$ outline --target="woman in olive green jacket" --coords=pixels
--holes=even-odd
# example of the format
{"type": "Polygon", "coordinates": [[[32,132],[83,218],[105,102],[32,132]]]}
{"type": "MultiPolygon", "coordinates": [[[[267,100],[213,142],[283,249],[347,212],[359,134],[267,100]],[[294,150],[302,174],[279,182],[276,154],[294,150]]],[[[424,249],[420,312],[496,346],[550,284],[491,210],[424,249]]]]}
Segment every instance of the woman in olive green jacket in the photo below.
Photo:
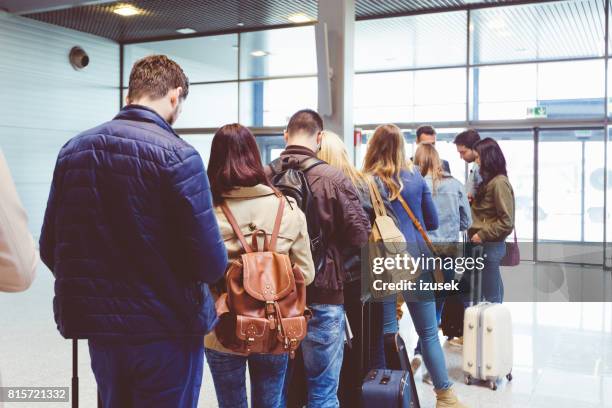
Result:
{"type": "Polygon", "coordinates": [[[514,227],[515,200],[513,190],[507,176],[505,157],[496,141],[490,138],[485,138],[476,143],[473,147],[476,153],[476,162],[483,180],[478,189],[471,206],[473,223],[467,232],[472,243],[483,245],[485,259],[482,274],[482,295],[488,302],[503,303],[504,289],[500,269],[500,263],[506,252],[505,239],[512,231],[514,227]]]}

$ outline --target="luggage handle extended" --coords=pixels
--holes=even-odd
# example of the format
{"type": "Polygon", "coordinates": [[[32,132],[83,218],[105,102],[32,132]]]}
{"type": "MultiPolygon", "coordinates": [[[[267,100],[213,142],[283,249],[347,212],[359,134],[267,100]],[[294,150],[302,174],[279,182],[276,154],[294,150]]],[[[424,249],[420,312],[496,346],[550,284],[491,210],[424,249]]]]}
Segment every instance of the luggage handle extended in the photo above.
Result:
{"type": "MultiPolygon", "coordinates": [[[[79,387],[78,364],[78,339],[74,338],[72,340],[72,388],[71,390],[72,408],[79,408],[79,387]]],[[[98,389],[97,396],[97,408],[103,408],[101,396],[98,389]]]]}

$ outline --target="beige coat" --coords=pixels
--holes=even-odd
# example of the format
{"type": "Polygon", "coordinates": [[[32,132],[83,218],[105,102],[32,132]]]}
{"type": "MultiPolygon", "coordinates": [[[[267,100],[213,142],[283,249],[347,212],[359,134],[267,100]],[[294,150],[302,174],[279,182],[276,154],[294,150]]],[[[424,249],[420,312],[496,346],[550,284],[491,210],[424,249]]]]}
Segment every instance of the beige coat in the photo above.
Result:
{"type": "MultiPolygon", "coordinates": [[[[272,232],[279,202],[272,189],[264,185],[257,185],[253,187],[240,187],[224,195],[226,202],[237,222],[249,245],[254,231],[262,228],[270,237],[272,232]]],[[[277,243],[276,252],[288,254],[292,263],[299,267],[303,274],[307,285],[314,280],[315,270],[310,249],[310,243],[305,216],[292,198],[288,198],[282,219],[277,243]]],[[[228,252],[229,261],[239,258],[243,251],[242,247],[220,207],[215,207],[215,213],[223,239],[228,252]]],[[[228,352],[218,341],[213,332],[205,337],[205,346],[213,350],[228,352]]],[[[262,240],[260,236],[258,246],[262,247],[262,240]]]]}
{"type": "Polygon", "coordinates": [[[28,229],[28,222],[26,213],[19,198],[9,170],[3,155],[0,150],[0,292],[16,292],[25,290],[30,286],[35,276],[38,259],[35,243],[28,229]]]}

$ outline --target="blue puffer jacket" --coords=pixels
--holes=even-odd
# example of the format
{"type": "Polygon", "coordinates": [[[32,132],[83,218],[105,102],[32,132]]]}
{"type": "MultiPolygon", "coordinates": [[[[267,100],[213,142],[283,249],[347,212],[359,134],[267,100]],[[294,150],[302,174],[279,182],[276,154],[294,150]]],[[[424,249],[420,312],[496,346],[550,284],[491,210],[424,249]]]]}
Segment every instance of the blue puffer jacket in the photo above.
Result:
{"type": "Polygon", "coordinates": [[[57,161],[40,240],[41,257],[56,277],[54,305],[55,320],[62,335],[67,338],[155,339],[186,335],[202,335],[210,331],[216,322],[216,314],[207,283],[215,282],[223,276],[227,261],[226,250],[214,215],[208,181],[202,160],[195,149],[176,135],[168,123],[151,110],[141,106],[132,105],[125,108],[111,121],[84,132],[69,141],[61,150],[57,161]]]}

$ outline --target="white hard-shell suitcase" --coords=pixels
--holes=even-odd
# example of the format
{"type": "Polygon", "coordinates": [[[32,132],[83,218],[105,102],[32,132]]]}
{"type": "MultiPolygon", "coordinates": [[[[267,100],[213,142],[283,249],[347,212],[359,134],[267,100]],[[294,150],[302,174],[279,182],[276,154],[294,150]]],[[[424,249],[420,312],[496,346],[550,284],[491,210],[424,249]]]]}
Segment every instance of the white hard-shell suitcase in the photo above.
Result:
{"type": "Polygon", "coordinates": [[[463,357],[463,369],[465,376],[465,382],[469,385],[475,380],[487,381],[489,386],[493,390],[497,390],[497,381],[504,376],[510,381],[512,380],[513,348],[512,321],[509,309],[502,304],[482,303],[466,309],[464,318],[463,357]]]}

